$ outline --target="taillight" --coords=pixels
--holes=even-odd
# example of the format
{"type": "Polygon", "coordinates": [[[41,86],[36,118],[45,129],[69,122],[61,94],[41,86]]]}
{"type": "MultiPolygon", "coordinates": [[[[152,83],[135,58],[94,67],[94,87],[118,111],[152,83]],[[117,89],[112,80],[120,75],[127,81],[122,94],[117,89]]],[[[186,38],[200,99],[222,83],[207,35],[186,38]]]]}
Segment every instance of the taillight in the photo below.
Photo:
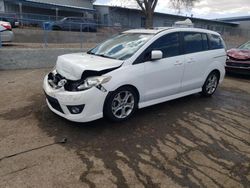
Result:
{"type": "Polygon", "coordinates": [[[5,27],[7,30],[12,30],[12,28],[10,24],[8,23],[1,23],[1,26],[5,27]]]}

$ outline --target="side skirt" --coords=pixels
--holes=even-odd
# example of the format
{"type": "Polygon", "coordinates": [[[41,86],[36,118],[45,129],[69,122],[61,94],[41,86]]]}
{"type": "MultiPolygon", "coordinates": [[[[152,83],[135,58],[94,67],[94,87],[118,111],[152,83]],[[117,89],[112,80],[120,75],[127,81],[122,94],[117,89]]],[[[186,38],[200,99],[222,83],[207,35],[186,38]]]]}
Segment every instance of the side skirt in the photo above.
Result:
{"type": "Polygon", "coordinates": [[[143,108],[149,106],[157,104],[168,101],[179,98],[193,94],[198,93],[202,91],[202,88],[198,88],[200,89],[196,89],[180,93],[165,97],[161,98],[148,101],[139,103],[139,108],[143,108]]]}

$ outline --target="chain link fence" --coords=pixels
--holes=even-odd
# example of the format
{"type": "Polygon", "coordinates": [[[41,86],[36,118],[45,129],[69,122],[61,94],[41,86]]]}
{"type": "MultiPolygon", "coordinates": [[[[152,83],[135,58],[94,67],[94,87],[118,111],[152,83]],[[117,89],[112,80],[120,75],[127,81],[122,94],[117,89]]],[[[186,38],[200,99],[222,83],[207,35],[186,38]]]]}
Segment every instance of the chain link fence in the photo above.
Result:
{"type": "MultiPolygon", "coordinates": [[[[86,49],[91,48],[102,41],[118,33],[132,28],[126,27],[119,25],[112,26],[100,24],[100,22],[96,19],[92,19],[81,17],[66,17],[68,18],[57,16],[58,17],[53,16],[33,14],[22,14],[22,16],[15,14],[0,14],[0,20],[7,21],[11,23],[15,37],[14,41],[5,45],[6,47],[27,48],[82,48],[86,49]]],[[[236,47],[245,42],[250,40],[250,30],[245,30],[238,28],[232,28],[220,29],[213,27],[209,29],[219,32],[221,34],[225,41],[228,49],[234,47],[236,47]]],[[[203,28],[206,26],[197,25],[193,25],[199,28],[203,28]]],[[[169,22],[168,25],[172,25],[174,24],[169,22]]]]}

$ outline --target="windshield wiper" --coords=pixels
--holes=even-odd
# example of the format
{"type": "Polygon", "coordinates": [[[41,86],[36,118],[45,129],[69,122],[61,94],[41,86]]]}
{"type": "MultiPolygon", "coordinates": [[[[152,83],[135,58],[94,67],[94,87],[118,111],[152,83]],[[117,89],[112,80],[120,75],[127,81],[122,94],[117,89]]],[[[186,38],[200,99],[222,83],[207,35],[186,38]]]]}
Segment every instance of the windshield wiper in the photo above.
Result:
{"type": "Polygon", "coordinates": [[[95,53],[90,51],[88,51],[87,54],[95,55],[95,53]]]}
{"type": "Polygon", "coordinates": [[[112,57],[102,54],[94,54],[97,56],[108,58],[113,59],[117,59],[113,57],[112,57]]]}
{"type": "Polygon", "coordinates": [[[112,57],[102,54],[97,54],[93,52],[89,51],[88,50],[87,54],[95,55],[98,56],[112,59],[117,59],[113,57],[112,57]]]}

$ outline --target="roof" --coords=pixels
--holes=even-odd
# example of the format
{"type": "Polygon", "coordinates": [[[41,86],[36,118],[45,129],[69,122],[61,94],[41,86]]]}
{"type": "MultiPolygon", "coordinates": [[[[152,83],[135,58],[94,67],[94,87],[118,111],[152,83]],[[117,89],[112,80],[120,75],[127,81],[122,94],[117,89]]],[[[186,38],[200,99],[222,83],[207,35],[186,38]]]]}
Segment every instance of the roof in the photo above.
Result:
{"type": "Polygon", "coordinates": [[[125,31],[124,33],[137,33],[152,34],[156,34],[164,30],[172,29],[172,27],[167,27],[163,28],[163,27],[161,28],[146,29],[133,29],[125,31]]]}
{"type": "Polygon", "coordinates": [[[95,9],[79,7],[75,6],[67,5],[58,4],[54,3],[44,2],[42,0],[38,1],[26,0],[5,0],[8,1],[10,3],[17,4],[21,2],[24,6],[25,5],[33,7],[36,7],[52,9],[58,8],[66,10],[77,11],[95,11],[95,9]]]}
{"type": "MultiPolygon", "coordinates": [[[[174,17],[180,19],[186,19],[188,18],[192,20],[193,21],[202,21],[211,22],[215,23],[228,25],[235,26],[240,25],[237,23],[225,22],[221,20],[212,20],[200,18],[187,16],[178,15],[170,14],[159,12],[155,12],[155,15],[161,15],[165,16],[174,17]]],[[[120,9],[137,11],[141,11],[140,9],[132,8],[123,7],[119,6],[105,5],[98,4],[94,4],[94,7],[104,7],[116,9],[120,9]]]]}
{"type": "Polygon", "coordinates": [[[219,35],[217,32],[205,29],[196,28],[184,27],[159,27],[161,28],[145,29],[133,29],[125,31],[124,33],[134,33],[151,34],[157,34],[163,31],[171,30],[180,31],[191,31],[205,33],[209,33],[219,35]]]}
{"type": "Polygon", "coordinates": [[[216,19],[217,20],[226,22],[230,22],[245,21],[250,21],[250,16],[239,16],[237,17],[231,17],[216,19]]]}

